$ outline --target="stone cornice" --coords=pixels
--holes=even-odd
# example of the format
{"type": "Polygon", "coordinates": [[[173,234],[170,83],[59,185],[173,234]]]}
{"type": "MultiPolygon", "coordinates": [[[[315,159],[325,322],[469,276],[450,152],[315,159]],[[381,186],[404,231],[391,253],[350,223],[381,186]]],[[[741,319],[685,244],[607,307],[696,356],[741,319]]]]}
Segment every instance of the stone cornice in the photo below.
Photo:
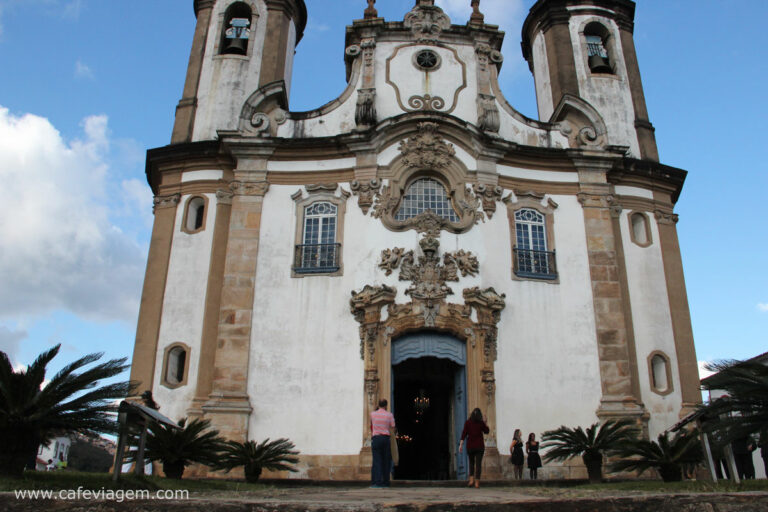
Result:
{"type": "Polygon", "coordinates": [[[235,166],[232,157],[221,150],[221,145],[219,141],[201,141],[199,142],[173,144],[158,148],[151,149],[147,151],[145,170],[147,181],[153,192],[157,194],[161,179],[161,174],[167,166],[176,170],[194,168],[210,168],[231,169],[235,166]]]}
{"type": "Polygon", "coordinates": [[[614,166],[608,174],[608,181],[615,184],[630,185],[635,185],[647,188],[652,187],[663,188],[670,191],[673,203],[677,202],[687,175],[687,171],[649,160],[643,160],[624,158],[615,162],[614,166]]]}

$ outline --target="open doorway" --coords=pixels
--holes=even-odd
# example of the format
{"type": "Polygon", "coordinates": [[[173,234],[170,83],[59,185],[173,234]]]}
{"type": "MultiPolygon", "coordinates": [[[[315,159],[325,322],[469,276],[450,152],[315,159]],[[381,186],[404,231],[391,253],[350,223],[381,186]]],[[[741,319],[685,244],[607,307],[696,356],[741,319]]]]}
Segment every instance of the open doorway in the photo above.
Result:
{"type": "Polygon", "coordinates": [[[441,480],[456,479],[463,468],[457,468],[456,449],[461,432],[456,432],[457,414],[463,419],[464,411],[457,411],[456,391],[458,378],[462,381],[459,387],[463,387],[464,372],[463,367],[448,359],[426,356],[405,360],[393,366],[393,410],[398,428],[399,465],[395,469],[395,478],[409,480],[441,480]]]}

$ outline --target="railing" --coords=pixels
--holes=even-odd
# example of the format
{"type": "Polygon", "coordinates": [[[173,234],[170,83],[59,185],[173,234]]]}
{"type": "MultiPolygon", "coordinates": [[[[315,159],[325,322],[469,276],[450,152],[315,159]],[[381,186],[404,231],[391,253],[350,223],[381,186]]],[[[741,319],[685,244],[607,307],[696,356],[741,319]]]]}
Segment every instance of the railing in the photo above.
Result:
{"type": "Polygon", "coordinates": [[[332,244],[300,244],[295,246],[295,254],[293,270],[297,273],[329,273],[338,271],[340,267],[339,263],[341,250],[341,243],[334,243],[332,244]]]}
{"type": "Polygon", "coordinates": [[[557,275],[555,255],[555,251],[540,251],[525,249],[514,248],[514,272],[517,276],[542,279],[556,279],[557,275]]]}

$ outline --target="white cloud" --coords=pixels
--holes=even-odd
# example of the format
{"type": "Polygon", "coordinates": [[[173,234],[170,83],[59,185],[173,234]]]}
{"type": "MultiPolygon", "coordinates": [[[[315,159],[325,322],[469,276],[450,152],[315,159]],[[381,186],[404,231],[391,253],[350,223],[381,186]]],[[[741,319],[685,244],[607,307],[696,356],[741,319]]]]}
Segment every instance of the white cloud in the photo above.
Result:
{"type": "Polygon", "coordinates": [[[81,78],[94,79],[94,74],[91,68],[79,59],[75,62],[75,76],[81,78]]]}
{"type": "Polygon", "coordinates": [[[760,311],[764,312],[768,312],[768,303],[758,303],[757,305],[757,309],[760,311]]]}
{"type": "Polygon", "coordinates": [[[144,252],[137,243],[110,222],[110,207],[120,200],[106,194],[110,143],[107,116],[92,116],[83,120],[83,138],[67,142],[47,119],[29,114],[16,117],[0,106],[0,199],[0,238],[4,242],[0,255],[0,320],[26,318],[56,310],[65,310],[90,319],[135,321],[144,267],[144,252]]]}
{"type": "Polygon", "coordinates": [[[12,364],[16,364],[18,359],[20,342],[28,336],[27,332],[23,330],[12,330],[5,326],[0,325],[0,351],[5,352],[8,356],[12,364]]]}
{"type": "Polygon", "coordinates": [[[76,20],[79,18],[80,12],[82,8],[82,0],[72,0],[64,5],[63,10],[62,16],[67,19],[76,20]]]}
{"type": "Polygon", "coordinates": [[[716,373],[709,370],[708,370],[704,367],[708,362],[706,361],[698,361],[698,367],[699,379],[703,379],[710,376],[716,373]]]}

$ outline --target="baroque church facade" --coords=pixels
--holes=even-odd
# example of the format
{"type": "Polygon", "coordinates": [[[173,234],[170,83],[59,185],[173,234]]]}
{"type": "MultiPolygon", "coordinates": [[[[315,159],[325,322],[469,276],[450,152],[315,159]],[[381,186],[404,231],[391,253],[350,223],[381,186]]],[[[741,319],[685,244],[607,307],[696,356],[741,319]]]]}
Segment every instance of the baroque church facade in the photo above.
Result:
{"type": "MultiPolygon", "coordinates": [[[[284,476],[323,479],[367,479],[370,475],[370,414],[381,397],[389,399],[398,424],[401,461],[395,477],[409,479],[463,478],[467,465],[457,448],[463,422],[474,407],[482,409],[490,428],[484,465],[487,478],[508,478],[507,450],[515,429],[538,434],[561,425],[587,426],[599,420],[628,417],[653,437],[673,424],[700,401],[697,366],[673,210],[687,172],[661,164],[646,107],[633,39],[634,3],[629,0],[540,0],[531,8],[522,30],[522,51],[534,76],[540,121],[527,118],[506,101],[498,83],[504,33],[484,19],[479,0],[473,0],[470,20],[452,20],[431,0],[418,0],[401,22],[380,19],[373,1],[347,29],[344,55],[348,85],[339,97],[312,112],[291,112],[289,106],[292,59],[308,19],[305,0],[193,0],[196,25],[183,96],[178,105],[171,144],[148,151],[146,171],[154,196],[154,223],[137,330],[131,378],[150,390],[167,417],[205,417],[226,437],[237,440],[288,437],[302,453],[298,473],[284,476]]],[[[584,477],[580,461],[544,466],[544,477],[584,477]]]]}

